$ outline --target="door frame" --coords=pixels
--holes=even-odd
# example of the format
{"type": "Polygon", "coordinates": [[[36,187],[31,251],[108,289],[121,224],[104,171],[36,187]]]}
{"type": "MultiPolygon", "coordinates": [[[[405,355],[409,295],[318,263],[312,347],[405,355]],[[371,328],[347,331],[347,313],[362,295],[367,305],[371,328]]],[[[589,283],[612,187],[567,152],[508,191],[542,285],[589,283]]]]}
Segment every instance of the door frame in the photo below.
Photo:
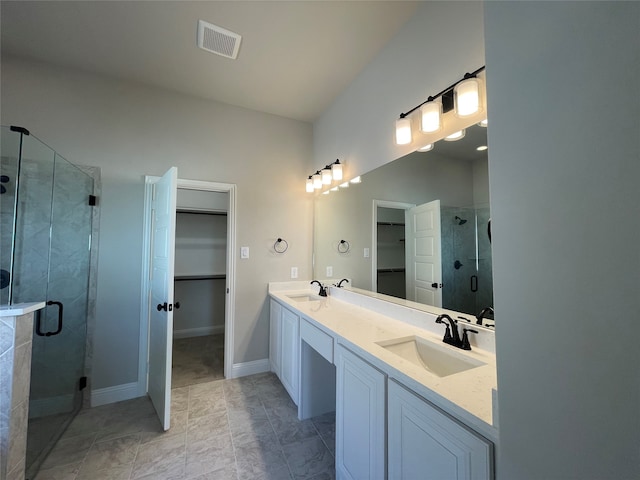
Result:
{"type": "Polygon", "coordinates": [[[401,202],[373,199],[372,224],[372,238],[371,259],[372,291],[377,293],[377,216],[377,211],[378,207],[397,209],[405,211],[416,206],[415,204],[401,202]]]}
{"type": "MultiPolygon", "coordinates": [[[[236,218],[237,186],[233,184],[206,181],[183,179],[178,178],[177,185],[178,189],[228,193],[229,201],[227,216],[226,288],[227,292],[225,299],[225,335],[224,358],[224,378],[232,378],[234,359],[235,290],[236,274],[236,264],[234,255],[236,242],[236,218]]],[[[137,392],[140,397],[146,395],[148,388],[148,362],[150,299],[150,272],[151,234],[152,219],[151,212],[153,185],[160,177],[154,176],[145,176],[143,228],[143,244],[141,290],[141,306],[139,342],[139,356],[137,392]]]]}

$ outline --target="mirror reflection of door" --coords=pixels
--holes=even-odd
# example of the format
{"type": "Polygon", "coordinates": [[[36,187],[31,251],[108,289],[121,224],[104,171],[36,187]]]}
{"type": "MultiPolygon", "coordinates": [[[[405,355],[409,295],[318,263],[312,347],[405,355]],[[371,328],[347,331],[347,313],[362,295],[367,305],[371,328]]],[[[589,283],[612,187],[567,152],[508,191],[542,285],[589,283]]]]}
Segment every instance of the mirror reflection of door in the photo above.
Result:
{"type": "Polygon", "coordinates": [[[442,272],[441,249],[440,200],[436,200],[414,207],[406,211],[406,285],[407,299],[413,301],[438,307],[442,307],[442,272]]]}

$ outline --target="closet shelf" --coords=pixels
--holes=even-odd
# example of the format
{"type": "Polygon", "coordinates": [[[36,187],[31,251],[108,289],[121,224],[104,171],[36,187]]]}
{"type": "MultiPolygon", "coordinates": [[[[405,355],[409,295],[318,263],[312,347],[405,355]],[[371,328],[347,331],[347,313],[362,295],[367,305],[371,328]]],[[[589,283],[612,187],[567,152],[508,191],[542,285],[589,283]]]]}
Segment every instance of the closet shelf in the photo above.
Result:
{"type": "Polygon", "coordinates": [[[405,272],[405,268],[404,267],[401,267],[397,268],[381,268],[377,269],[377,273],[388,273],[405,272]]]}
{"type": "Polygon", "coordinates": [[[222,279],[226,279],[226,274],[211,274],[209,275],[178,275],[174,276],[174,281],[190,281],[201,280],[222,279]]]}

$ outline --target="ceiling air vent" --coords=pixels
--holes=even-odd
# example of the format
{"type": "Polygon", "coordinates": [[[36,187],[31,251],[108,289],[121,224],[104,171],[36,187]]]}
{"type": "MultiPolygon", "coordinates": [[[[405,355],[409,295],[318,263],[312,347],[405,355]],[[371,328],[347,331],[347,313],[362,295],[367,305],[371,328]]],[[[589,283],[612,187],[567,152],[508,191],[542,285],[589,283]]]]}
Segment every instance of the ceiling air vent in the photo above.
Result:
{"type": "Polygon", "coordinates": [[[215,25],[199,20],[198,24],[197,41],[198,47],[209,52],[233,59],[237,57],[241,41],[241,36],[235,33],[215,25]]]}

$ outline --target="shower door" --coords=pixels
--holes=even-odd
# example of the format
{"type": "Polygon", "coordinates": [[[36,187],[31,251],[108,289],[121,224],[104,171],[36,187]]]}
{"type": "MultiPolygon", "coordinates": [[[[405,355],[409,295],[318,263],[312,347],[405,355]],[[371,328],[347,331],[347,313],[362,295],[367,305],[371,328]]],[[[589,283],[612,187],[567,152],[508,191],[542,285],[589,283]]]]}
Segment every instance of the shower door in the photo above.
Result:
{"type": "Polygon", "coordinates": [[[46,301],[47,305],[34,319],[27,446],[27,478],[33,478],[48,453],[82,405],[82,394],[85,354],[92,218],[89,196],[93,194],[93,179],[32,136],[23,135],[21,156],[18,174],[15,240],[11,300],[13,304],[35,301],[46,301]]]}

